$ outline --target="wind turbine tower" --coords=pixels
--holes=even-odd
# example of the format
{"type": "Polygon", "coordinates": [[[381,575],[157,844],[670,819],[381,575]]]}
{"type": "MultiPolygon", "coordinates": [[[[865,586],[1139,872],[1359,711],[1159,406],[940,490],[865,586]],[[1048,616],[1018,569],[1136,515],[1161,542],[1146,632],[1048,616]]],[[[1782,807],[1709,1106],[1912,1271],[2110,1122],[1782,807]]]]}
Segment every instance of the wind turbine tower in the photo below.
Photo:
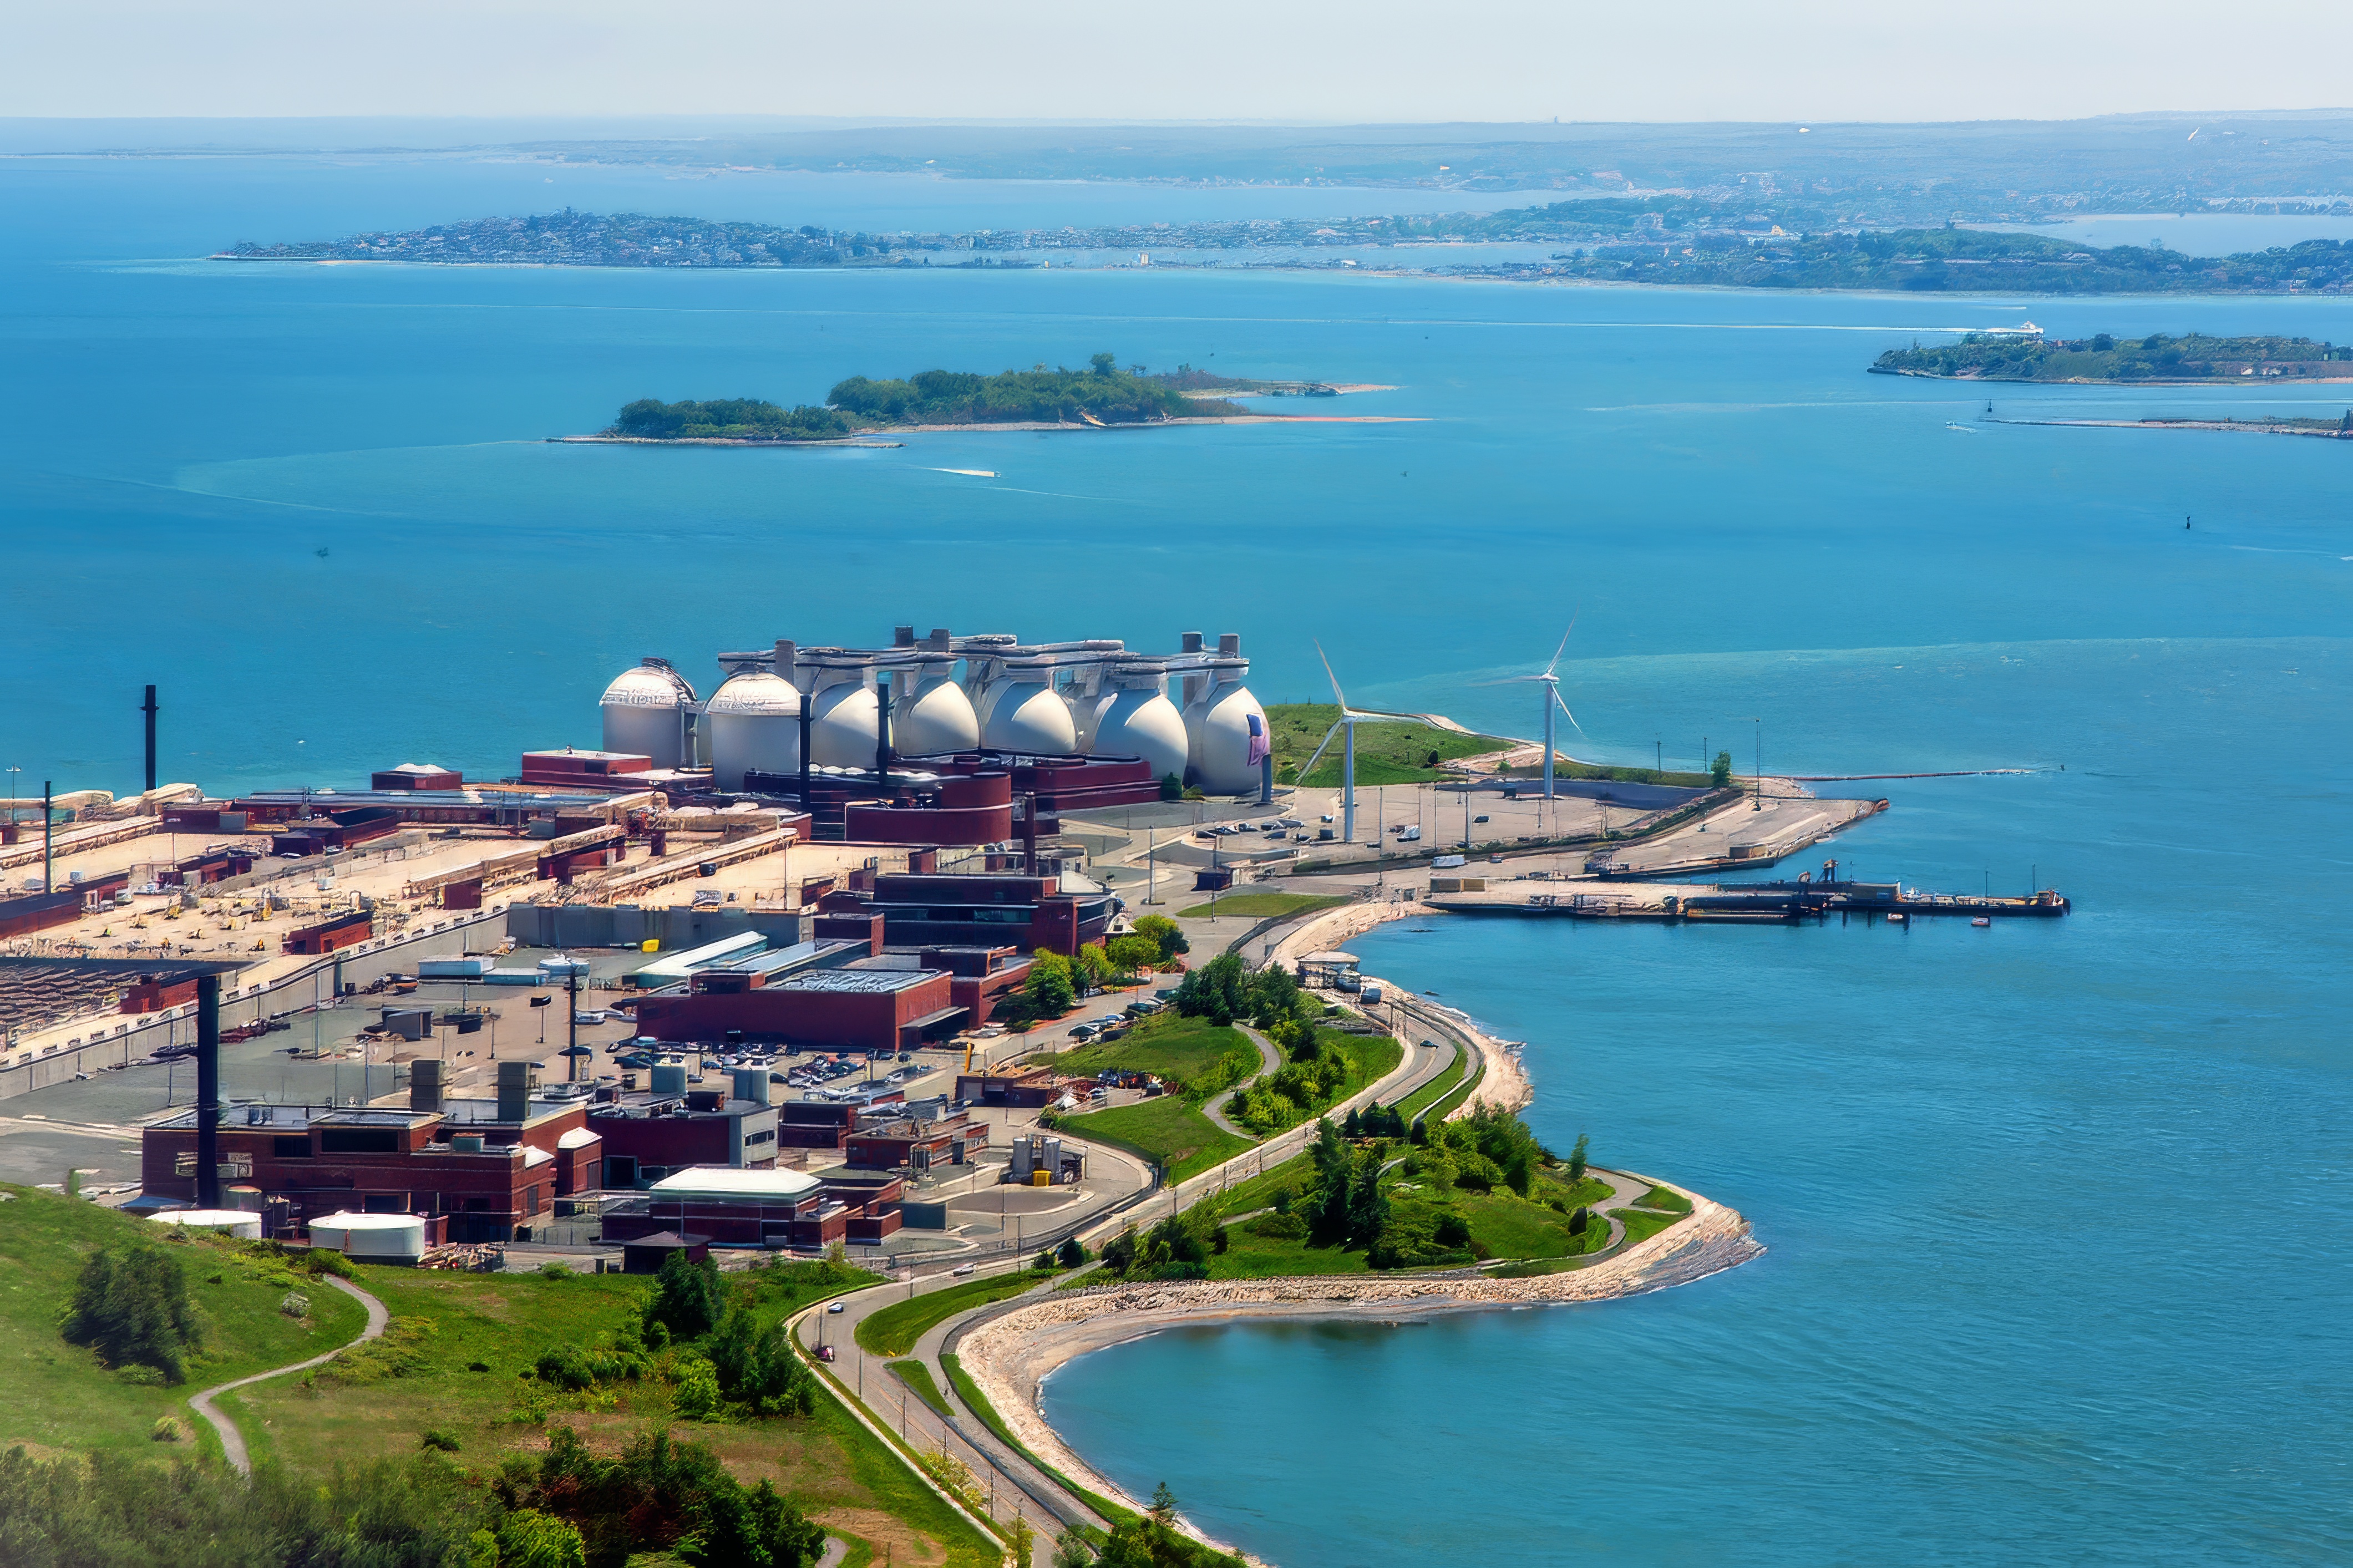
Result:
{"type": "Polygon", "coordinates": [[[1556,798],[1556,713],[1567,716],[1581,736],[1581,728],[1559,694],[1559,678],[1556,673],[1575,624],[1573,619],[1551,659],[1541,673],[1507,678],[1503,681],[1483,684],[1537,683],[1545,689],[1542,697],[1543,799],[1548,802],[1556,798]]]}

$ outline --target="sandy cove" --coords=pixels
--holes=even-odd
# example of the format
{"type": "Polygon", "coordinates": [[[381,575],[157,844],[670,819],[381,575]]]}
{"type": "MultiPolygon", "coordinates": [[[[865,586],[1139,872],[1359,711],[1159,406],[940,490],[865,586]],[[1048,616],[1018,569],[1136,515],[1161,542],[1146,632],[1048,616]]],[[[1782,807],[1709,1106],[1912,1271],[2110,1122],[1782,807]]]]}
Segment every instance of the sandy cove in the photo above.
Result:
{"type": "MultiPolygon", "coordinates": [[[[1436,1015],[1480,1057],[1485,1067],[1478,1084],[1453,1114],[1459,1116],[1480,1105],[1515,1111],[1533,1101],[1533,1089],[1519,1054],[1506,1050],[1457,1009],[1443,1007],[1377,976],[1366,976],[1388,988],[1415,1015],[1436,1015]]],[[[1420,902],[1366,900],[1327,910],[1293,928],[1275,946],[1267,962],[1293,967],[1304,954],[1339,948],[1355,937],[1389,921],[1443,914],[1420,902]]]]}
{"type": "Polygon", "coordinates": [[[1101,1476],[1066,1446],[1039,1413],[1040,1387],[1055,1370],[1082,1355],[1160,1331],[1242,1320],[1387,1321],[1442,1312],[1605,1300],[1686,1284],[1749,1261],[1765,1251],[1739,1213],[1678,1187],[1694,1204],[1693,1216],[1613,1258],[1568,1272],[1508,1280],[1469,1275],[1396,1277],[1375,1275],[1143,1283],[1054,1293],[1018,1304],[963,1334],[955,1347],[964,1367],[1022,1445],[1044,1462],[1083,1485],[1142,1511],[1145,1506],[1101,1476]]]}

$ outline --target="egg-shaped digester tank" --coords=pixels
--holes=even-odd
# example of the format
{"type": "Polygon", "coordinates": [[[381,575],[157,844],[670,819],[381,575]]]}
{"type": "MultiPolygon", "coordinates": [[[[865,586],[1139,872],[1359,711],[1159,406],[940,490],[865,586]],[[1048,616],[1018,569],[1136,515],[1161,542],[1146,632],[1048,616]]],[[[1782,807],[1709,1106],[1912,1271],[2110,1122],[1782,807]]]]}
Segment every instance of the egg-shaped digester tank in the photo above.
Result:
{"type": "Polygon", "coordinates": [[[893,750],[897,754],[915,756],[933,755],[973,750],[979,745],[981,727],[970,698],[953,679],[947,665],[924,666],[910,697],[895,700],[892,717],[893,750]]]}
{"type": "Polygon", "coordinates": [[[1271,746],[1271,732],[1262,706],[1240,679],[1248,668],[1246,663],[1219,672],[1231,678],[1210,686],[1186,709],[1184,715],[1188,742],[1188,783],[1211,795],[1239,795],[1257,791],[1261,785],[1261,763],[1271,746]]]}
{"type": "Polygon", "coordinates": [[[818,689],[812,697],[811,755],[814,765],[870,770],[875,766],[879,721],[879,701],[875,690],[860,679],[861,672],[852,671],[818,689]]]}
{"type": "Polygon", "coordinates": [[[1076,730],[1069,704],[1050,685],[1051,667],[1016,668],[1009,669],[1001,689],[996,690],[982,728],[982,745],[997,750],[1040,754],[1069,754],[1076,750],[1076,730]]]}
{"type": "Polygon", "coordinates": [[[733,674],[715,692],[705,706],[705,727],[709,736],[714,784],[723,790],[744,789],[746,773],[797,773],[800,764],[799,719],[805,698],[790,682],[767,670],[756,669],[733,674]]]}
{"type": "Polygon", "coordinates": [[[600,699],[604,751],[648,756],[655,769],[674,769],[694,765],[694,724],[696,696],[693,687],[665,660],[649,658],[616,678],[600,699]]]}
{"type": "Polygon", "coordinates": [[[1190,752],[1190,742],[1183,716],[1162,690],[1163,677],[1156,668],[1115,671],[1113,689],[1095,699],[1086,739],[1090,754],[1141,757],[1152,766],[1155,777],[1186,776],[1190,752]]]}

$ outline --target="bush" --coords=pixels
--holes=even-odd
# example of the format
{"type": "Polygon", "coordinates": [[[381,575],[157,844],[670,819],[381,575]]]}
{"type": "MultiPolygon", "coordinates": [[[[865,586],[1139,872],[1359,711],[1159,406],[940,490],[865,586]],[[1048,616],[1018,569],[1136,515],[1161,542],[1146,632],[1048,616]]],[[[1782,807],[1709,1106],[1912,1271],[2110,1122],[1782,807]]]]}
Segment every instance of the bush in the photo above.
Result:
{"type": "Polygon", "coordinates": [[[722,1393],[715,1369],[712,1363],[700,1356],[690,1356],[681,1363],[673,1399],[674,1410],[682,1419],[710,1420],[718,1414],[722,1402],[722,1393]]]}
{"type": "Polygon", "coordinates": [[[357,1269],[343,1254],[331,1247],[314,1247],[302,1256],[301,1263],[304,1269],[314,1276],[331,1276],[346,1279],[357,1278],[357,1269]]]}
{"type": "Polygon", "coordinates": [[[585,1543],[579,1529],[566,1521],[527,1509],[515,1511],[501,1521],[496,1535],[496,1562],[502,1568],[584,1568],[586,1561],[585,1543]]]}
{"type": "Polygon", "coordinates": [[[310,1309],[309,1297],[300,1292],[288,1292],[279,1302],[279,1310],[284,1315],[298,1321],[308,1316],[310,1309]]]}
{"type": "Polygon", "coordinates": [[[436,1427],[427,1430],[419,1436],[419,1447],[452,1453],[459,1452],[461,1446],[459,1440],[447,1429],[436,1427]]]}
{"type": "Polygon", "coordinates": [[[1075,1235],[1064,1240],[1059,1251],[1058,1258],[1060,1268],[1065,1270],[1075,1269],[1086,1262],[1089,1256],[1087,1249],[1075,1235]]]}
{"type": "Polygon", "coordinates": [[[665,1329],[669,1339],[691,1340],[709,1332],[718,1323],[724,1303],[723,1289],[717,1267],[708,1257],[698,1262],[690,1258],[683,1249],[670,1251],[656,1277],[655,1289],[643,1312],[648,1338],[656,1323],[665,1329]]]}
{"type": "Polygon", "coordinates": [[[1308,1233],[1307,1223],[1297,1215],[1285,1212],[1261,1215],[1247,1222],[1244,1228],[1251,1234],[1271,1239],[1296,1240],[1304,1238],[1308,1233]]]}
{"type": "Polygon", "coordinates": [[[1461,1215],[1449,1212],[1439,1216],[1432,1237],[1440,1246],[1451,1248],[1468,1247],[1472,1241],[1472,1234],[1468,1223],[1461,1215]]]}
{"type": "Polygon", "coordinates": [[[1584,1206],[1580,1205],[1570,1215],[1567,1226],[1568,1233],[1572,1236],[1581,1236],[1585,1234],[1590,1224],[1589,1211],[1584,1206]]]}
{"type": "Polygon", "coordinates": [[[185,1439],[185,1430],[179,1419],[167,1415],[157,1419],[151,1427],[149,1436],[152,1441],[176,1443],[185,1439]]]}
{"type": "Polygon", "coordinates": [[[150,1365],[132,1363],[116,1369],[115,1376],[121,1383],[136,1386],[162,1387],[169,1381],[162,1371],[150,1365]]]}
{"type": "Polygon", "coordinates": [[[142,1364],[155,1369],[168,1384],[182,1381],[184,1353],[195,1346],[198,1336],[180,1260],[151,1247],[132,1246],[120,1255],[105,1248],[89,1258],[80,1272],[61,1331],[68,1342],[92,1347],[109,1365],[142,1364]]]}
{"type": "Polygon", "coordinates": [[[537,1272],[543,1278],[558,1280],[571,1278],[574,1271],[566,1265],[559,1261],[552,1261],[540,1267],[537,1272]]]}

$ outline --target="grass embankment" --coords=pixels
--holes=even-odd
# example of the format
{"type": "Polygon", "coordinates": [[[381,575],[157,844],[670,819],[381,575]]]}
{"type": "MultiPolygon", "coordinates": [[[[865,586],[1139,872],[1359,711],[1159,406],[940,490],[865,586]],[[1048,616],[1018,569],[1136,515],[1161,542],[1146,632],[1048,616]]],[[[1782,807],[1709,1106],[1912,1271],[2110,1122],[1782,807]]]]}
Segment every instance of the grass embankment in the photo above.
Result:
{"type": "MultiPolygon", "coordinates": [[[[1712,787],[1715,782],[1709,773],[1583,763],[1556,755],[1556,779],[1645,784],[1704,789],[1712,787]]],[[[1501,776],[1540,779],[1543,772],[1540,759],[1532,763],[1505,766],[1496,770],[1501,776]]]]}
{"type": "Polygon", "coordinates": [[[365,1312],[357,1301],[322,1281],[289,1271],[282,1260],[249,1256],[237,1244],[209,1237],[175,1240],[166,1227],[89,1203],[22,1186],[0,1185],[9,1201],[0,1202],[0,1447],[11,1443],[185,1457],[199,1440],[212,1444],[211,1432],[185,1405],[189,1394],[216,1384],[308,1358],[349,1342],[362,1331],[365,1312]],[[200,1343],[185,1363],[185,1383],[174,1388],[134,1380],[154,1375],[141,1369],[108,1370],[91,1350],[67,1343],[59,1334],[60,1319],[86,1258],[101,1247],[154,1245],[182,1261],[200,1331],[200,1343]],[[151,1440],[156,1422],[165,1416],[177,1421],[189,1436],[178,1444],[151,1440]],[[290,1292],[308,1299],[308,1314],[299,1321],[280,1310],[290,1292]]]}
{"type": "Polygon", "coordinates": [[[1416,1119],[1424,1115],[1436,1103],[1448,1097],[1463,1079],[1469,1053],[1461,1045],[1455,1044],[1451,1064],[1434,1079],[1398,1102],[1396,1108],[1409,1125],[1416,1119]]]}
{"type": "Polygon", "coordinates": [[[1023,1457],[1113,1526],[1130,1523],[1139,1516],[1106,1498],[1077,1484],[1068,1475],[1047,1464],[1018,1439],[961,1364],[960,1358],[952,1352],[944,1352],[939,1357],[941,1366],[960,1400],[1000,1441],[1023,1457]]]}
{"type": "Polygon", "coordinates": [[[1209,1122],[1198,1107],[1178,1095],[1166,1095],[1130,1105],[1059,1119],[1056,1129],[1070,1135],[1122,1148],[1160,1166],[1170,1182],[1180,1182],[1255,1146],[1250,1141],[1229,1134],[1209,1122]]]}
{"type": "Polygon", "coordinates": [[[1058,1053],[1041,1053],[1027,1059],[1066,1075],[1092,1077],[1104,1070],[1146,1073],[1183,1086],[1187,1092],[1203,1093],[1223,1088],[1254,1072],[1261,1063],[1258,1049],[1240,1030],[1166,1012],[1143,1020],[1119,1040],[1092,1043],[1058,1053]]]}
{"type": "Polygon", "coordinates": [[[924,1404],[944,1418],[951,1416],[952,1413],[935,1383],[927,1365],[919,1360],[903,1360],[887,1363],[887,1370],[924,1404]]]}
{"type": "Polygon", "coordinates": [[[1610,1215],[1622,1223],[1625,1228],[1625,1245],[1630,1247],[1647,1239],[1680,1221],[1685,1215],[1651,1213],[1633,1208],[1619,1208],[1609,1211],[1610,1215]]]}
{"type": "Polygon", "coordinates": [[[1344,897],[1283,893],[1260,892],[1225,896],[1214,901],[1198,904],[1177,911],[1178,918],[1239,917],[1256,920],[1288,916],[1341,905],[1354,900],[1344,897]]]}
{"type": "MultiPolygon", "coordinates": [[[[1356,781],[1359,788],[1438,780],[1460,776],[1439,767],[1440,763],[1505,750],[1514,743],[1506,739],[1468,734],[1412,720],[1361,721],[1356,727],[1356,781]]],[[[1313,774],[1303,780],[1297,775],[1340,715],[1335,704],[1272,704],[1266,709],[1280,781],[1312,787],[1337,786],[1343,780],[1340,742],[1325,750],[1313,774]]]]}
{"type": "Polygon", "coordinates": [[[1028,1270],[975,1279],[898,1301],[871,1314],[857,1325],[856,1342],[871,1355],[906,1356],[928,1330],[958,1313],[1016,1295],[1052,1278],[1051,1274],[1028,1270]]]}

